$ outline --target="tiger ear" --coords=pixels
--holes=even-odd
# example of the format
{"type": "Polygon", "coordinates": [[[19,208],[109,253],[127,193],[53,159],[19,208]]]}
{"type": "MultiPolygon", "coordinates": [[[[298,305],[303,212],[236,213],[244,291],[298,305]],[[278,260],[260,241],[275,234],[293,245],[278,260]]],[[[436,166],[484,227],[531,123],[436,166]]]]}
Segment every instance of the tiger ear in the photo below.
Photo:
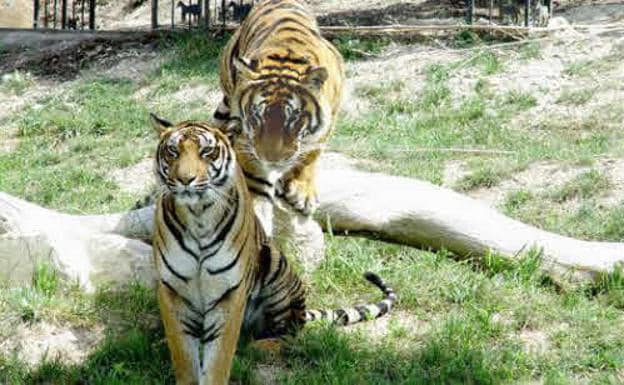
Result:
{"type": "Polygon", "coordinates": [[[236,69],[241,77],[248,80],[254,80],[258,75],[257,71],[258,67],[258,61],[255,59],[248,59],[243,57],[239,58],[240,57],[233,57],[233,64],[236,69]]]}
{"type": "Polygon", "coordinates": [[[308,70],[304,76],[302,83],[303,84],[317,91],[319,91],[328,77],[328,71],[323,67],[315,67],[308,70]]]}
{"type": "Polygon", "coordinates": [[[164,119],[163,119],[152,113],[150,113],[150,117],[151,123],[154,129],[158,134],[162,136],[165,133],[171,129],[169,128],[174,127],[172,123],[164,119]]]}

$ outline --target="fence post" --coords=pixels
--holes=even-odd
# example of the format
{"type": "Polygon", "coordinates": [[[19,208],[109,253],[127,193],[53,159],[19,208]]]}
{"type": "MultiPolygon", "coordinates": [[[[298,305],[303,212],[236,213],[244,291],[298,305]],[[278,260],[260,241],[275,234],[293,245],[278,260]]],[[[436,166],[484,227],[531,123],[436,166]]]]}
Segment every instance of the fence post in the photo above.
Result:
{"type": "Polygon", "coordinates": [[[468,9],[467,20],[468,24],[473,24],[474,14],[474,9],[475,3],[474,5],[474,0],[468,0],[468,9]]]}
{"type": "Polygon", "coordinates": [[[490,0],[489,3],[489,24],[492,24],[493,12],[493,6],[494,0],[490,0]]]}
{"type": "Polygon", "coordinates": [[[221,2],[221,6],[222,20],[223,30],[225,30],[226,24],[226,0],[222,0],[221,2]]]}
{"type": "Polygon", "coordinates": [[[59,0],[54,0],[53,5],[54,3],[53,16],[53,29],[56,29],[57,11],[57,1],[59,0]]]}
{"type": "Polygon", "coordinates": [[[158,0],[151,0],[151,25],[152,29],[154,29],[158,28],[158,0]]]}
{"type": "Polygon", "coordinates": [[[95,12],[96,4],[96,0],[89,0],[89,27],[91,30],[95,30],[95,17],[96,13],[95,12]]]}
{"type": "Polygon", "coordinates": [[[67,0],[61,0],[61,29],[66,29],[67,25],[67,0]]]}
{"type": "Polygon", "coordinates": [[[36,29],[38,28],[39,10],[39,0],[34,0],[33,7],[33,28],[36,29]]]}
{"type": "Polygon", "coordinates": [[[204,0],[203,4],[204,8],[204,24],[206,29],[208,29],[210,26],[210,0],[204,0]]]}
{"type": "Polygon", "coordinates": [[[525,0],[525,27],[527,27],[529,26],[529,22],[530,4],[530,0],[525,0]]]}

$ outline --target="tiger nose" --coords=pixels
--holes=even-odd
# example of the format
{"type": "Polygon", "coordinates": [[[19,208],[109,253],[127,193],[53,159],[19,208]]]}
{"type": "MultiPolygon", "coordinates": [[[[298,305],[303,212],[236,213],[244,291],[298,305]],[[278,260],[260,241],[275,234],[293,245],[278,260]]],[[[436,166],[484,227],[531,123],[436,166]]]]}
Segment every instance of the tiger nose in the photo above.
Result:
{"type": "Polygon", "coordinates": [[[178,176],[177,179],[181,184],[186,185],[190,185],[196,178],[196,176],[194,175],[188,175],[186,176],[178,176]]]}

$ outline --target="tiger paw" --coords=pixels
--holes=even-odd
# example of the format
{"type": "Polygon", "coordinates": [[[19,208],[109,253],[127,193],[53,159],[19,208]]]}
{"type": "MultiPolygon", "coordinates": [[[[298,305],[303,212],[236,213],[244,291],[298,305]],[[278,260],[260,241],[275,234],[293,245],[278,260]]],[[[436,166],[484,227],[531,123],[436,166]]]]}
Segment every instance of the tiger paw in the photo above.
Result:
{"type": "Polygon", "coordinates": [[[307,183],[296,180],[289,180],[277,184],[276,191],[277,195],[281,197],[291,206],[302,215],[309,216],[315,211],[319,204],[315,189],[307,183]]]}

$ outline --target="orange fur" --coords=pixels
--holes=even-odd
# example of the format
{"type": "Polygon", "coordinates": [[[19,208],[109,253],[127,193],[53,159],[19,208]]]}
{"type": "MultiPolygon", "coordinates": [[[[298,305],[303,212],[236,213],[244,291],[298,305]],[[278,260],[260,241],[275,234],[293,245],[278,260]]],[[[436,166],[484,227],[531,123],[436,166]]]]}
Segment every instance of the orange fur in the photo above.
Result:
{"type": "Polygon", "coordinates": [[[156,157],[156,174],[164,193],[156,203],[153,255],[159,281],[158,295],[162,318],[178,385],[227,385],[230,374],[231,364],[241,332],[254,339],[279,337],[296,331],[307,321],[322,318],[343,324],[358,322],[383,315],[391,308],[395,294],[376,276],[368,279],[388,295],[381,303],[331,311],[306,310],[304,286],[283,255],[265,235],[254,214],[253,202],[234,151],[226,136],[218,129],[204,122],[183,122],[175,126],[154,116],[155,125],[161,134],[156,157]]]}
{"type": "MultiPolygon", "coordinates": [[[[274,185],[280,177],[279,191],[293,207],[305,214],[310,214],[316,205],[316,189],[313,169],[321,149],[333,130],[341,101],[345,76],[342,57],[332,45],[322,37],[313,15],[302,3],[296,0],[265,0],[256,5],[226,46],[221,58],[221,85],[224,95],[224,101],[214,114],[217,119],[240,119],[243,133],[238,136],[235,145],[240,163],[246,173],[274,185]]],[[[263,187],[254,185],[253,179],[250,184],[252,191],[263,187]]],[[[264,194],[273,195],[272,191],[263,190],[264,194]]]]}

